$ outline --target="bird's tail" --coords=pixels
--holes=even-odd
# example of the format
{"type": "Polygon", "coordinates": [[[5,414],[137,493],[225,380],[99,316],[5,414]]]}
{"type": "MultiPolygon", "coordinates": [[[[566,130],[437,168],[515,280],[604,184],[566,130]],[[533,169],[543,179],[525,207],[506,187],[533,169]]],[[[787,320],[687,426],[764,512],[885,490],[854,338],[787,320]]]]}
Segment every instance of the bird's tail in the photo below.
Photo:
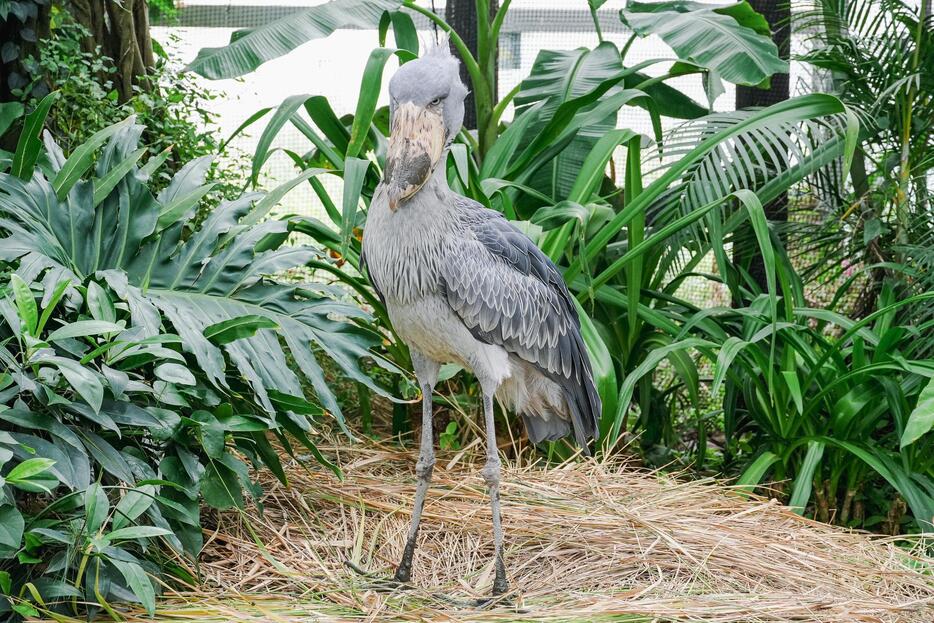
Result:
{"type": "Polygon", "coordinates": [[[575,440],[585,453],[590,454],[590,440],[598,441],[599,435],[599,423],[601,418],[602,408],[601,400],[594,383],[592,370],[587,352],[582,338],[578,333],[575,337],[575,351],[573,355],[572,374],[570,378],[561,378],[559,382],[562,388],[573,428],[575,440]]]}

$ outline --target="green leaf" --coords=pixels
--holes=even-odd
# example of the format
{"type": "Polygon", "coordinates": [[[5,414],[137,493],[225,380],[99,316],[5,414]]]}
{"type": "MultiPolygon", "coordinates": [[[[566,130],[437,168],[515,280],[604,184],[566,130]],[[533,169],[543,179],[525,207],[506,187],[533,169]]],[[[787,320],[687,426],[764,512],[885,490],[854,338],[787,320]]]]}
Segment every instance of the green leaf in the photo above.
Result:
{"type": "Polygon", "coordinates": [[[104,538],[111,542],[133,539],[146,539],[171,534],[171,530],[153,526],[129,526],[111,531],[110,533],[104,535],[104,538]]]}
{"type": "Polygon", "coordinates": [[[95,320],[114,323],[116,319],[116,310],[110,297],[104,288],[94,281],[89,281],[87,288],[87,292],[86,301],[88,309],[91,315],[95,320]]]}
{"type": "Polygon", "coordinates": [[[798,412],[800,414],[804,412],[803,396],[801,390],[798,376],[796,371],[782,371],[781,373],[787,387],[792,397],[798,412]]]}
{"type": "Polygon", "coordinates": [[[410,15],[402,11],[393,11],[389,13],[393,30],[396,48],[410,52],[416,57],[419,53],[419,44],[418,33],[414,21],[410,15]]]}
{"type": "Polygon", "coordinates": [[[230,44],[221,48],[203,48],[187,69],[211,79],[235,78],[255,70],[265,62],[288,53],[310,40],[326,37],[336,30],[342,28],[369,30],[377,29],[384,11],[397,10],[401,4],[401,0],[332,0],[324,4],[304,9],[255,29],[237,31],[233,33],[230,44]]]}
{"type": "Polygon", "coordinates": [[[57,305],[72,282],[70,278],[66,277],[57,282],[50,296],[48,296],[48,301],[40,316],[36,331],[37,336],[41,334],[57,305]]]}
{"type": "Polygon", "coordinates": [[[156,490],[152,485],[145,485],[129,490],[121,499],[115,507],[114,516],[111,525],[114,530],[119,530],[135,520],[147,510],[153,504],[156,490]]]}
{"type": "Polygon", "coordinates": [[[172,154],[173,146],[170,145],[160,153],[150,157],[145,165],[139,169],[137,176],[143,180],[149,180],[154,173],[165,163],[172,154]]]}
{"type": "Polygon", "coordinates": [[[760,482],[768,469],[774,464],[780,460],[779,456],[769,451],[760,454],[744,471],[736,482],[736,486],[744,488],[751,493],[760,482]]]}
{"type": "Polygon", "coordinates": [[[620,389],[615,416],[612,421],[611,428],[605,437],[610,440],[615,440],[620,436],[622,420],[630,406],[631,399],[637,383],[642,377],[653,372],[657,366],[663,359],[668,358],[671,354],[693,348],[715,346],[711,342],[698,338],[688,338],[683,340],[652,349],[645,358],[625,379],[620,389]]]}
{"type": "Polygon", "coordinates": [[[24,114],[24,105],[20,102],[12,101],[10,102],[4,102],[0,103],[0,136],[6,133],[12,124],[24,114]]]}
{"type": "MultiPolygon", "coordinates": [[[[728,140],[739,140],[778,126],[788,128],[787,124],[802,123],[810,120],[843,113],[847,110],[838,99],[824,94],[812,94],[789,100],[761,110],[743,114],[739,120],[715,131],[706,130],[683,156],[665,168],[664,172],[652,181],[633,201],[629,202],[607,223],[589,237],[584,251],[577,254],[565,272],[565,278],[572,281],[580,275],[585,265],[590,265],[595,259],[632,219],[643,213],[660,199],[664,193],[669,192],[673,184],[705,161],[728,140]]],[[[785,185],[775,185],[787,188],[788,180],[783,180],[785,185]]],[[[723,192],[721,202],[728,193],[723,192]]]]}
{"type": "Polygon", "coordinates": [[[213,343],[217,345],[223,345],[243,338],[253,336],[259,329],[278,329],[278,324],[267,317],[253,314],[239,317],[208,326],[203,331],[204,336],[213,343]]]}
{"type": "Polygon", "coordinates": [[[283,198],[286,194],[302,182],[320,174],[333,172],[326,169],[316,168],[309,168],[299,175],[284,183],[279,185],[271,191],[265,194],[256,204],[251,212],[241,220],[240,227],[249,226],[260,222],[283,198]]]}
{"type": "Polygon", "coordinates": [[[199,186],[185,195],[174,198],[171,202],[163,206],[159,213],[156,227],[157,231],[164,229],[180,221],[185,221],[189,216],[196,209],[200,202],[216,185],[216,183],[210,183],[199,186]]]}
{"type": "Polygon", "coordinates": [[[680,59],[716,72],[724,79],[732,83],[753,86],[758,85],[775,73],[788,73],[788,63],[780,58],[777,47],[766,32],[759,32],[764,19],[751,8],[746,1],[723,7],[712,7],[698,3],[676,0],[672,2],[630,2],[620,13],[621,20],[641,36],[658,35],[673,49],[680,59]]]}
{"type": "Polygon", "coordinates": [[[361,192],[368,168],[370,164],[369,160],[352,157],[347,157],[345,162],[341,231],[341,255],[346,256],[349,248],[351,236],[356,222],[356,215],[358,210],[361,192]]]}
{"type": "Polygon", "coordinates": [[[719,350],[714,377],[711,386],[711,394],[716,395],[719,391],[721,385],[732,362],[738,353],[750,343],[737,337],[732,336],[725,340],[719,350]]]}
{"type": "Polygon", "coordinates": [[[95,534],[99,532],[104,524],[108,516],[110,507],[108,499],[102,486],[98,483],[93,483],[87,489],[85,493],[85,515],[86,521],[85,532],[88,534],[95,534]]]}
{"type": "Polygon", "coordinates": [[[176,363],[164,363],[157,366],[154,371],[157,378],[167,382],[179,385],[196,385],[196,380],[193,374],[186,366],[176,363]]]}
{"type": "Polygon", "coordinates": [[[345,155],[346,159],[355,158],[360,155],[368,135],[376,108],[376,104],[381,92],[382,76],[385,65],[388,59],[395,53],[405,57],[411,53],[387,48],[376,48],[371,52],[365,67],[352,126],[350,141],[345,155]]]}
{"type": "Polygon", "coordinates": [[[0,560],[11,558],[20,547],[25,523],[23,518],[19,511],[13,506],[2,506],[0,509],[0,560]]]}
{"type": "Polygon", "coordinates": [[[14,297],[20,321],[24,328],[27,335],[36,336],[36,332],[38,324],[38,309],[35,298],[29,285],[24,282],[15,272],[11,277],[10,284],[14,297]]]}
{"type": "Polygon", "coordinates": [[[904,448],[910,445],[929,432],[934,425],[934,378],[931,378],[919,395],[917,403],[909,417],[900,441],[900,448],[904,448]]]}
{"type": "Polygon", "coordinates": [[[75,150],[68,158],[53,180],[52,186],[58,198],[63,199],[93,164],[96,150],[108,140],[113,135],[134,123],[134,117],[131,116],[124,120],[95,132],[91,137],[79,146],[75,150]]]}
{"type": "Polygon", "coordinates": [[[796,475],[793,490],[788,505],[797,514],[802,515],[810,499],[815,471],[820,464],[826,444],[821,441],[815,440],[808,442],[808,449],[803,462],[796,475]]]}
{"type": "Polygon", "coordinates": [[[219,510],[234,508],[243,508],[244,502],[240,483],[236,473],[216,460],[212,460],[206,467],[200,488],[205,501],[208,505],[219,510]]]}
{"type": "Polygon", "coordinates": [[[41,359],[41,363],[49,363],[55,366],[79,395],[90,405],[95,412],[99,412],[103,399],[104,391],[99,376],[90,369],[81,365],[74,360],[56,356],[49,356],[41,359]]]}
{"type": "Polygon", "coordinates": [[[30,114],[26,117],[22,131],[19,137],[17,146],[12,162],[11,174],[22,180],[28,180],[32,177],[35,166],[42,149],[42,144],[40,138],[50,107],[58,95],[58,91],[53,91],[44,97],[30,114]]]}
{"type": "Polygon", "coordinates": [[[135,166],[139,160],[148,150],[145,146],[133,152],[125,159],[114,167],[103,177],[95,181],[93,200],[93,205],[97,206],[105,199],[116,186],[135,166]]]}
{"type": "Polygon", "coordinates": [[[616,410],[618,389],[616,372],[610,352],[593,321],[576,299],[572,298],[576,307],[581,326],[581,335],[588,352],[592,367],[594,382],[601,399],[603,414],[614,414],[616,410]]]}
{"type": "Polygon", "coordinates": [[[124,326],[113,322],[98,320],[80,320],[65,325],[49,334],[47,340],[53,341],[112,333],[119,333],[124,330],[124,326]]]}
{"type": "Polygon", "coordinates": [[[32,458],[24,461],[15,466],[5,477],[8,483],[14,484],[18,481],[25,480],[44,472],[56,463],[54,460],[46,458],[32,458]]]}
{"type": "Polygon", "coordinates": [[[127,585],[134,594],[140,601],[149,616],[153,616],[155,612],[155,594],[152,583],[143,568],[138,564],[121,560],[116,558],[111,558],[107,561],[117,568],[127,583],[127,585]]]}
{"type": "Polygon", "coordinates": [[[275,110],[273,115],[260,136],[252,160],[252,167],[250,181],[253,187],[258,186],[259,174],[270,154],[270,148],[274,139],[285,124],[310,97],[306,94],[298,94],[286,98],[275,110]]]}

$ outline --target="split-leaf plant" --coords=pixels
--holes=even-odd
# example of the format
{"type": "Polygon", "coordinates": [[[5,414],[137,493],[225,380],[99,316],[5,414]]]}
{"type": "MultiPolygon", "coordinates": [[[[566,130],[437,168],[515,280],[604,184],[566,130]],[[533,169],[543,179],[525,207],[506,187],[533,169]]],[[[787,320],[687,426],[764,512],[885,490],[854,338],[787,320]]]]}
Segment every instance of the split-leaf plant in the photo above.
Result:
{"type": "Polygon", "coordinates": [[[213,190],[203,181],[211,160],[199,158],[182,168],[156,196],[147,185],[164,158],[139,162],[146,149],[137,145],[143,129],[131,118],[100,131],[66,157],[48,135],[38,140],[46,105],[28,116],[17,152],[0,177],[0,507],[0,615],[71,612],[87,603],[110,611],[112,600],[138,599],[151,613],[157,578],[169,571],[186,579],[202,546],[201,501],[216,509],[240,508],[260,494],[252,469],[269,469],[281,482],[288,482],[275,442],[295,457],[294,442],[331,468],[315,445],[317,431],[334,424],[343,427],[343,415],[330,385],[334,371],[383,392],[363,371],[361,360],[379,340],[360,307],[340,301],[343,293],[325,286],[277,281],[274,276],[289,268],[324,259],[315,247],[283,245],[292,228],[289,220],[260,220],[282,193],[250,193],[220,205],[198,226],[191,221],[200,201],[213,190]]]}

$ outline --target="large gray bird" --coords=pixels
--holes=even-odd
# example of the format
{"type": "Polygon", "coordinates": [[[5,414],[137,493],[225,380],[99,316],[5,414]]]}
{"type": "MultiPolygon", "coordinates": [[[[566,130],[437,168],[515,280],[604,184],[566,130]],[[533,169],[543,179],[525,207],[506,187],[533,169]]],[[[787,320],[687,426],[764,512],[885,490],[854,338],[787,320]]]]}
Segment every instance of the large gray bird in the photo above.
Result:
{"type": "Polygon", "coordinates": [[[423,396],[420,453],[416,468],[418,484],[406,546],[394,580],[409,582],[419,522],[434,463],[432,435],[432,395],[441,363],[456,363],[472,370],[482,387],[488,457],[482,472],[491,498],[495,553],[494,597],[507,591],[499,497],[500,466],[494,424],[493,397],[522,416],[531,442],[554,441],[573,433],[577,443],[586,450],[589,439],[596,435],[601,408],[574,303],[558,270],[534,243],[498,213],[452,191],[448,186],[445,163],[448,148],[462,126],[467,90],[459,78],[459,63],[442,44],[401,67],[390,81],[390,138],[384,177],[373,197],[363,238],[363,263],[397,333],[407,343],[423,396]]]}

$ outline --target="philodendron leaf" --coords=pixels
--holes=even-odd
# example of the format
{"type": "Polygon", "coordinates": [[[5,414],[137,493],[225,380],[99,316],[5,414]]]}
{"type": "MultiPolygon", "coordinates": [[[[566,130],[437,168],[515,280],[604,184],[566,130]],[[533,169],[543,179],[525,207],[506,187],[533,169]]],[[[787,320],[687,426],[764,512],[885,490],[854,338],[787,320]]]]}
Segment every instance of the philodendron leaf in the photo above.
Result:
{"type": "Polygon", "coordinates": [[[95,132],[90,138],[79,146],[68,158],[53,180],[52,185],[59,199],[63,199],[94,162],[94,157],[97,149],[107,141],[112,136],[134,122],[134,116],[130,116],[124,120],[95,132]]]}
{"type": "Polygon", "coordinates": [[[718,73],[724,79],[735,84],[758,85],[776,73],[788,73],[788,62],[780,58],[777,47],[769,36],[768,24],[745,0],[726,6],[715,6],[681,0],[664,2],[630,2],[620,13],[621,20],[641,36],[658,35],[674,50],[680,59],[718,73]]]}

